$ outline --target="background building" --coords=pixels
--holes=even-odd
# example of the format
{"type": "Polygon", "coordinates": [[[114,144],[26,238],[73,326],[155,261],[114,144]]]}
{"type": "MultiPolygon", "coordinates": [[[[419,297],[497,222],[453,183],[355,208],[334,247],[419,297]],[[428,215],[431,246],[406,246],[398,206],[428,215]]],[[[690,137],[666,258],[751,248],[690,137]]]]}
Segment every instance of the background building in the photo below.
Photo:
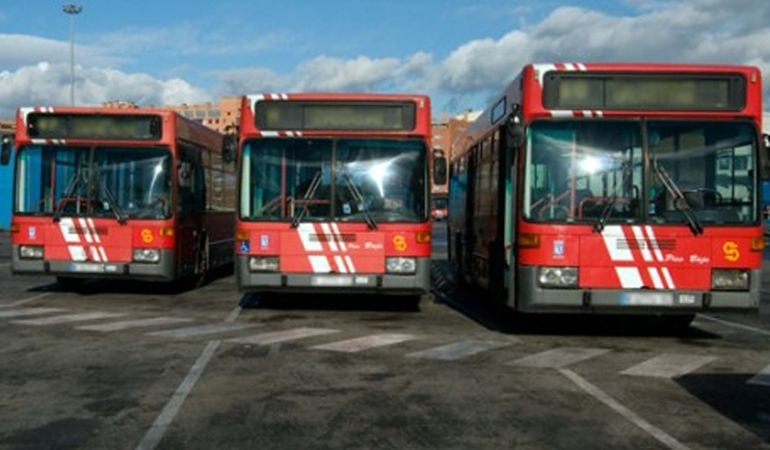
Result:
{"type": "MultiPolygon", "coordinates": [[[[432,124],[432,144],[434,150],[442,150],[447,161],[451,161],[452,147],[456,140],[481,113],[480,111],[469,111],[453,117],[439,119],[432,124]]],[[[434,185],[432,188],[432,195],[448,194],[448,183],[443,185],[434,185]]]]}

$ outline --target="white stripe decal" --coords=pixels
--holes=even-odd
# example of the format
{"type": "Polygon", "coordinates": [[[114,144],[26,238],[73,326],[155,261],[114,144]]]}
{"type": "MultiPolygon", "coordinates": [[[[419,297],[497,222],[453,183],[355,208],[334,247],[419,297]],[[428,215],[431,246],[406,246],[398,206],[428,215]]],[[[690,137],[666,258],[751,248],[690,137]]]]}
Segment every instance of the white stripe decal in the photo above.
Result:
{"type": "Polygon", "coordinates": [[[638,268],[634,267],[616,267],[615,269],[622,288],[639,288],[643,287],[643,284],[640,273],[638,268]]]}
{"type": "Polygon", "coordinates": [[[587,71],[585,64],[581,63],[577,63],[576,65],[578,69],[578,70],[583,71],[587,71]]]}
{"type": "Polygon", "coordinates": [[[83,231],[83,234],[87,243],[92,243],[93,241],[90,230],[87,224],[86,219],[80,217],[79,222],[83,231]]]}
{"type": "Polygon", "coordinates": [[[349,270],[352,273],[356,273],[356,269],[354,265],[350,256],[347,255],[343,258],[345,258],[345,262],[347,263],[349,270]]]}
{"type": "Polygon", "coordinates": [[[664,288],[663,283],[656,267],[648,267],[648,272],[652,280],[654,288],[657,289],[662,289],[664,288]]]}
{"type": "Polygon", "coordinates": [[[343,252],[347,252],[347,247],[345,243],[341,233],[336,223],[331,223],[331,227],[336,235],[337,235],[338,239],[339,246],[342,251],[343,252]]]}
{"type": "Polygon", "coordinates": [[[94,223],[93,219],[89,218],[87,220],[93,234],[95,242],[100,243],[101,243],[101,240],[94,223]]]}
{"type": "Polygon", "coordinates": [[[104,262],[108,262],[109,261],[107,257],[106,252],[103,246],[100,246],[99,249],[100,254],[104,262]]]}
{"type": "Polygon", "coordinates": [[[83,246],[79,245],[69,245],[68,249],[70,256],[73,261],[86,261],[86,253],[83,246]]]}
{"type": "Polygon", "coordinates": [[[634,260],[633,254],[627,245],[623,248],[619,248],[619,243],[627,241],[620,225],[610,225],[605,227],[602,233],[602,237],[611,260],[615,262],[622,261],[629,262],[634,260]]]}
{"type": "Polygon", "coordinates": [[[348,273],[348,272],[347,268],[343,259],[340,255],[334,255],[334,260],[339,272],[345,274],[343,273],[348,273]]]}
{"type": "Polygon", "coordinates": [[[665,267],[661,269],[662,272],[669,289],[676,289],[673,279],[669,271],[669,269],[665,267]]]}
{"type": "Polygon", "coordinates": [[[98,250],[96,247],[91,246],[90,248],[92,260],[99,262],[101,258],[98,250]]]}
{"type": "Polygon", "coordinates": [[[68,243],[80,243],[80,237],[75,228],[73,220],[70,218],[61,218],[59,225],[64,240],[68,243]]]}
{"type": "Polygon", "coordinates": [[[279,135],[280,134],[276,131],[262,131],[260,132],[263,137],[278,137],[279,135]]]}
{"type": "Polygon", "coordinates": [[[308,252],[313,251],[323,251],[322,246],[320,241],[313,241],[310,236],[313,234],[316,234],[313,224],[307,223],[301,223],[297,228],[298,233],[303,246],[304,250],[308,252]]]}
{"type": "Polygon", "coordinates": [[[326,241],[332,252],[337,252],[338,248],[336,242],[336,236],[332,232],[329,225],[326,223],[321,223],[321,227],[324,234],[324,240],[326,241]]]}
{"type": "Polygon", "coordinates": [[[582,113],[584,117],[592,117],[593,115],[591,110],[582,110],[582,113]]]}
{"type": "Polygon", "coordinates": [[[663,262],[663,256],[658,242],[654,234],[653,230],[651,226],[645,226],[646,233],[650,240],[652,248],[656,258],[658,262],[663,262]]]}
{"type": "Polygon", "coordinates": [[[631,226],[632,230],[643,258],[645,262],[652,262],[652,256],[649,250],[649,246],[647,241],[640,227],[638,226],[631,226]]]}
{"type": "Polygon", "coordinates": [[[570,63],[564,63],[565,69],[568,71],[575,71],[576,69],[574,65],[570,63]]]}
{"type": "Polygon", "coordinates": [[[569,118],[574,117],[574,112],[570,110],[554,110],[550,111],[552,117],[557,118],[569,118]]]}
{"type": "Polygon", "coordinates": [[[595,113],[596,117],[600,117],[599,118],[603,117],[603,111],[600,111],[599,110],[595,111],[595,113]]]}
{"type": "Polygon", "coordinates": [[[320,255],[310,255],[308,257],[314,273],[331,273],[331,268],[329,262],[326,256],[320,255]]]}

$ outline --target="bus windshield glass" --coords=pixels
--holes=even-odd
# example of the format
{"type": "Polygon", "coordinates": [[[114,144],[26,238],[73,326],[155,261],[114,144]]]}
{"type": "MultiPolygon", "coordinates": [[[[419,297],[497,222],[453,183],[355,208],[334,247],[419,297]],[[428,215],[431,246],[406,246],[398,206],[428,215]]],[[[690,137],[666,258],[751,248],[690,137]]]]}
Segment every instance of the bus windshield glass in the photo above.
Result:
{"type": "Polygon", "coordinates": [[[651,169],[649,189],[650,199],[649,209],[650,220],[655,223],[682,222],[688,220],[682,209],[690,209],[698,221],[704,224],[730,224],[751,223],[756,220],[755,170],[756,138],[753,126],[743,123],[687,122],[649,122],[648,127],[648,140],[650,148],[651,169]],[[669,176],[675,189],[666,188],[662,179],[669,176]],[[676,202],[676,196],[682,197],[684,201],[676,202]]]}
{"type": "Polygon", "coordinates": [[[532,125],[530,131],[530,144],[527,150],[527,168],[525,176],[524,213],[527,218],[536,221],[574,222],[579,221],[595,222],[600,219],[613,220],[634,220],[640,217],[640,199],[643,163],[639,123],[625,122],[584,122],[539,122],[532,125]]]}
{"type": "Polygon", "coordinates": [[[295,220],[297,216],[304,220],[369,221],[384,222],[425,220],[427,197],[425,157],[425,146],[420,140],[364,139],[258,139],[245,143],[242,157],[241,216],[244,220],[295,220]]]}
{"type": "Polygon", "coordinates": [[[83,147],[73,146],[41,146],[33,145],[22,148],[19,152],[17,162],[15,212],[21,214],[152,219],[169,218],[171,213],[171,197],[170,154],[168,150],[156,148],[83,147]]]}
{"type": "Polygon", "coordinates": [[[642,122],[622,122],[560,121],[534,123],[530,129],[523,202],[524,215],[529,220],[543,222],[575,222],[598,223],[611,222],[632,223],[644,219],[653,223],[739,224],[756,221],[755,168],[756,149],[754,128],[749,124],[686,121],[672,122],[647,122],[647,149],[641,149],[642,122]],[[643,176],[644,156],[650,159],[649,172],[643,176]]]}

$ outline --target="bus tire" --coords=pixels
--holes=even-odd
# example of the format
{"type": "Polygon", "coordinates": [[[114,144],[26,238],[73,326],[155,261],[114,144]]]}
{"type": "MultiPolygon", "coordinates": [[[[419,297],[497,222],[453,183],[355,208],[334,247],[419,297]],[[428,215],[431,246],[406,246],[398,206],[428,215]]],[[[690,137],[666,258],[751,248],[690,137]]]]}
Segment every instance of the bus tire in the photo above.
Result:
{"type": "Polygon", "coordinates": [[[61,276],[57,276],[56,279],[57,283],[62,289],[67,290],[77,290],[81,288],[86,280],[82,278],[67,277],[61,276]]]}

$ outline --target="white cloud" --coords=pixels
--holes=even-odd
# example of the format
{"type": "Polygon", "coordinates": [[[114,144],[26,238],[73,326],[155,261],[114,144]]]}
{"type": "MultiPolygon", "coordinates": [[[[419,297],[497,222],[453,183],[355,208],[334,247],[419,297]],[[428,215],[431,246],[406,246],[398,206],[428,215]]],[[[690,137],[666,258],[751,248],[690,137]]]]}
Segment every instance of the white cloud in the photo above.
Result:
{"type": "MultiPolygon", "coordinates": [[[[45,61],[55,63],[60,62],[64,63],[69,61],[70,52],[70,45],[68,41],[62,41],[44,38],[36,36],[17,34],[0,34],[0,68],[11,69],[34,64],[45,61]]],[[[99,66],[112,66],[119,63],[121,59],[100,48],[79,44],[75,42],[75,49],[76,61],[81,64],[99,66]]]]}
{"type": "MultiPolygon", "coordinates": [[[[76,103],[80,105],[96,105],[109,100],[129,100],[141,105],[177,104],[184,102],[195,102],[212,100],[207,93],[185,81],[177,78],[161,80],[142,73],[127,73],[114,69],[102,69],[90,67],[76,67],[76,103]]],[[[0,71],[0,117],[10,117],[16,108],[27,105],[62,105],[69,104],[69,68],[67,64],[42,62],[34,66],[26,66],[13,71],[0,71]]]]}

